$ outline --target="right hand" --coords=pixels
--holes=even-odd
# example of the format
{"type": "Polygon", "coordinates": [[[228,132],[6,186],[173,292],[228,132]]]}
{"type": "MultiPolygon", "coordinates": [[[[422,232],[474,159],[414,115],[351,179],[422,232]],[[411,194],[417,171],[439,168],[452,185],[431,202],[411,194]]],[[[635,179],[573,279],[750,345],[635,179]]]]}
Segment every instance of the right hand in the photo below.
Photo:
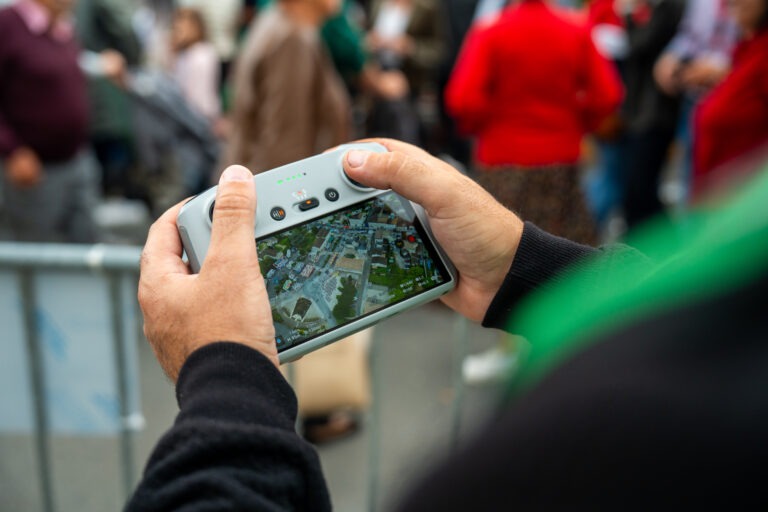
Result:
{"type": "Polygon", "coordinates": [[[669,96],[676,96],[682,92],[679,77],[681,63],[677,56],[670,54],[664,54],[656,63],[653,70],[654,79],[662,92],[669,96]]]}
{"type": "Polygon", "coordinates": [[[479,185],[443,161],[412,145],[388,139],[371,139],[386,147],[390,152],[384,153],[353,150],[344,157],[344,168],[350,178],[369,186],[381,189],[390,188],[404,197],[421,205],[426,210],[433,233],[459,272],[457,287],[441,299],[447,305],[473,321],[482,321],[491,302],[509,271],[522,235],[523,222],[499,203],[479,185]]]}
{"type": "Polygon", "coordinates": [[[21,147],[12,152],[10,156],[4,161],[5,172],[10,183],[19,188],[31,188],[39,184],[42,179],[43,174],[42,169],[42,164],[34,151],[26,147],[21,147]]]}

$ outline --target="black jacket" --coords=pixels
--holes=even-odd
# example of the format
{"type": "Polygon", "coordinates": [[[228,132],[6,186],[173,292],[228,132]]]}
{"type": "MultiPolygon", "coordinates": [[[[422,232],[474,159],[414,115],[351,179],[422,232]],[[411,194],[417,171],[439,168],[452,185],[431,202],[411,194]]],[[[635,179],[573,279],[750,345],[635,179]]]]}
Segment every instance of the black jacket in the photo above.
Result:
{"type": "MultiPolygon", "coordinates": [[[[768,313],[768,267],[744,285],[606,332],[511,403],[474,441],[442,464],[408,495],[400,511],[492,510],[656,509],[662,507],[765,506],[767,491],[760,475],[768,456],[768,313]]],[[[315,450],[295,433],[296,401],[290,388],[275,367],[257,352],[241,345],[221,342],[196,351],[183,366],[176,390],[181,411],[175,424],[157,446],[127,510],[330,510],[328,493],[315,450]]],[[[487,314],[486,325],[504,326],[511,305],[546,281],[558,280],[563,269],[593,256],[596,251],[546,234],[528,223],[511,272],[487,314]]],[[[636,252],[618,249],[603,256],[620,264],[643,259],[636,252]]]]}

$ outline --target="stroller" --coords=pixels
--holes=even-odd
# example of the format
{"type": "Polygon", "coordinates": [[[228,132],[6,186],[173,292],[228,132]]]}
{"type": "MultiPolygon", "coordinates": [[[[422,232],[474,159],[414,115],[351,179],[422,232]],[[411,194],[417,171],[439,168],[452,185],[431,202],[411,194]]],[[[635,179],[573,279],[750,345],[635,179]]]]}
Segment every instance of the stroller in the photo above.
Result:
{"type": "Polygon", "coordinates": [[[131,194],[147,202],[155,217],[184,198],[199,193],[210,185],[209,178],[219,159],[220,147],[207,119],[189,107],[179,88],[170,77],[160,72],[150,71],[138,71],[131,74],[127,82],[127,93],[134,106],[133,112],[136,149],[139,163],[139,170],[131,186],[131,194]]]}

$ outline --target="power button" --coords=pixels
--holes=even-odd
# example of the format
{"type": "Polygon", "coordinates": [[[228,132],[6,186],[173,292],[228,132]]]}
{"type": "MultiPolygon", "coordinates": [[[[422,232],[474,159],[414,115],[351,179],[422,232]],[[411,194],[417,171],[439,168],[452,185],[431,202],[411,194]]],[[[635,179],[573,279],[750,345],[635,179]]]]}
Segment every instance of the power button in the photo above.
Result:
{"type": "Polygon", "coordinates": [[[334,202],[338,200],[339,198],[339,194],[337,190],[333,188],[330,188],[326,189],[324,194],[327,200],[334,202]]]}
{"type": "Polygon", "coordinates": [[[278,221],[282,221],[286,216],[286,211],[281,207],[275,207],[270,211],[270,215],[273,220],[278,221]]]}

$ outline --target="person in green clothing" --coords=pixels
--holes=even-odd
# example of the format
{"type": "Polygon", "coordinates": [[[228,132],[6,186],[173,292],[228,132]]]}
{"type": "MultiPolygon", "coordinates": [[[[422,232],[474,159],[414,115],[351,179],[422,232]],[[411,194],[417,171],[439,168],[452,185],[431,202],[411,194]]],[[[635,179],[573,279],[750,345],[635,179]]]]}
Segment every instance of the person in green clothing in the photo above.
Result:
{"type": "MultiPolygon", "coordinates": [[[[463,315],[484,325],[525,333],[534,347],[516,393],[490,423],[414,487],[396,510],[609,510],[674,508],[710,508],[716,503],[735,509],[759,509],[767,497],[762,473],[768,454],[765,432],[768,427],[768,318],[765,298],[768,291],[768,167],[730,200],[702,212],[672,238],[666,230],[645,233],[637,243],[665,255],[653,262],[631,247],[590,248],[547,234],[504,208],[478,186],[445,163],[410,145],[379,139],[390,151],[385,154],[351,151],[344,157],[344,171],[353,179],[372,187],[392,189],[425,206],[433,232],[460,272],[457,288],[441,299],[463,315]]],[[[151,231],[143,260],[139,297],[145,317],[145,331],[168,375],[176,382],[181,412],[173,427],[158,445],[127,510],[208,509],[225,504],[231,509],[330,510],[331,504],[317,454],[294,432],[295,400],[278,371],[273,326],[252,240],[256,193],[247,170],[233,166],[224,172],[217,201],[231,205],[226,217],[214,218],[211,251],[222,257],[192,277],[184,266],[174,220],[180,205],[162,217],[151,231]],[[213,491],[199,492],[203,482],[213,491]]]]}
{"type": "MultiPolygon", "coordinates": [[[[395,70],[383,71],[371,57],[366,48],[364,32],[350,20],[350,12],[351,0],[344,0],[340,11],[325,21],[321,28],[321,36],[337,71],[352,92],[363,91],[371,94],[375,97],[387,99],[394,99],[403,97],[408,91],[408,81],[402,72],[395,70]]],[[[257,0],[255,6],[257,11],[261,12],[273,2],[273,0],[257,0]]]]}
{"type": "MultiPolygon", "coordinates": [[[[113,80],[102,77],[89,77],[88,88],[91,112],[90,136],[94,151],[102,170],[102,189],[107,192],[122,192],[128,175],[135,163],[133,143],[133,126],[130,102],[123,89],[113,80]]],[[[117,0],[79,0],[74,11],[78,38],[85,50],[98,53],[109,51],[124,61],[124,66],[131,68],[139,64],[141,57],[141,47],[132,26],[133,7],[130,3],[117,0]]]]}

